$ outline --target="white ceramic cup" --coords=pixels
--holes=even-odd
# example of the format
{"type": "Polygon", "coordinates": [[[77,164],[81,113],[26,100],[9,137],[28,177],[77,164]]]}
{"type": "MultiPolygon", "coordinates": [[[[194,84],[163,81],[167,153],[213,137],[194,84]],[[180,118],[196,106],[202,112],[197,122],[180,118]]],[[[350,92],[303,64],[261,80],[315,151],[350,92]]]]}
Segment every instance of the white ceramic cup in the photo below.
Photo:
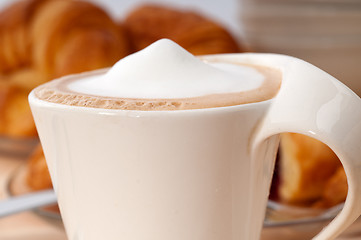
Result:
{"type": "Polygon", "coordinates": [[[281,70],[283,76],[281,89],[273,100],[235,106],[193,110],[159,111],[112,110],[62,105],[39,100],[31,92],[29,99],[56,193],[69,240],[116,240],[257,240],[260,236],[280,132],[292,132],[301,133],[318,139],[330,146],[340,158],[346,172],[349,186],[348,195],[343,211],[315,239],[333,239],[349,226],[361,213],[361,99],[345,86],[327,73],[301,60],[287,56],[270,54],[228,54],[208,56],[204,58],[270,66],[281,70]]]}

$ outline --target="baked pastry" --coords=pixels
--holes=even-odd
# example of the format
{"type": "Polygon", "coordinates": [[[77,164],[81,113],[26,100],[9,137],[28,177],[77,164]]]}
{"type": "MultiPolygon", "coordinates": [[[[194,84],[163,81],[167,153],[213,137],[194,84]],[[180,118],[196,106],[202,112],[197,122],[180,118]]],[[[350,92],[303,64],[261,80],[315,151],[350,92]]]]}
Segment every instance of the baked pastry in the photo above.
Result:
{"type": "Polygon", "coordinates": [[[40,144],[34,149],[34,150],[32,154],[30,156],[27,162],[26,182],[29,187],[33,190],[39,190],[48,189],[52,187],[51,179],[49,173],[42,148],[40,144]]]}
{"type": "Polygon", "coordinates": [[[330,148],[321,142],[309,137],[300,134],[290,133],[283,133],[281,137],[279,168],[279,177],[280,182],[278,192],[280,200],[285,203],[306,206],[325,207],[329,207],[345,200],[347,192],[347,183],[343,169],[338,158],[330,148]],[[338,195],[333,193],[338,191],[338,195]]]}
{"type": "Polygon", "coordinates": [[[128,31],[134,51],[140,50],[159,39],[164,38],[171,39],[190,52],[196,55],[224,53],[231,53],[243,51],[235,40],[226,29],[213,21],[204,17],[193,11],[182,11],[178,9],[155,5],[144,5],[132,11],[125,19],[124,26],[128,31]]]}
{"type": "Polygon", "coordinates": [[[30,112],[27,99],[29,91],[20,87],[12,86],[7,85],[0,82],[0,133],[5,135],[12,136],[31,137],[37,134],[32,116],[30,112]]]}
{"type": "Polygon", "coordinates": [[[0,124],[0,134],[15,137],[36,136],[35,126],[27,102],[27,96],[31,89],[44,82],[63,75],[112,66],[116,61],[130,53],[129,42],[123,28],[113,21],[106,12],[91,3],[79,1],[65,0],[25,0],[13,4],[0,13],[0,124]]]}
{"type": "Polygon", "coordinates": [[[313,205],[313,207],[320,208],[328,208],[336,205],[345,201],[348,192],[348,188],[346,175],[344,170],[343,167],[339,167],[336,171],[334,175],[327,181],[321,197],[320,199],[316,201],[313,205]]]}

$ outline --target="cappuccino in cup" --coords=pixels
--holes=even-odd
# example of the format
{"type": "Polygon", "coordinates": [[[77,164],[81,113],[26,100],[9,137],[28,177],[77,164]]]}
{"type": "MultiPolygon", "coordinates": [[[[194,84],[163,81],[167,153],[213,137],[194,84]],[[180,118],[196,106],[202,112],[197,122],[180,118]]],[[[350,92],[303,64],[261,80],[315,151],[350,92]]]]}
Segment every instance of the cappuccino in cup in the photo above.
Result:
{"type": "Polygon", "coordinates": [[[66,77],[42,86],[35,91],[35,95],[40,99],[50,102],[75,106],[111,109],[156,111],[161,110],[179,110],[221,107],[258,102],[264,101],[273,98],[278,92],[281,81],[281,74],[279,70],[264,66],[239,63],[235,62],[213,61],[198,59],[170,40],[162,39],[140,52],[136,53],[121,60],[110,70],[100,70],[72,77],[66,77]]]}
{"type": "Polygon", "coordinates": [[[361,117],[361,99],[336,79],[312,65],[293,57],[271,54],[226,54],[195,57],[170,40],[163,39],[143,50],[121,60],[111,68],[65,77],[45,84],[33,90],[29,96],[29,100],[50,173],[69,240],[241,240],[259,240],[262,227],[279,139],[280,132],[293,132],[302,133],[322,141],[330,146],[340,158],[346,170],[349,186],[349,191],[345,206],[337,218],[314,239],[321,240],[333,239],[349,226],[361,213],[361,171],[360,167],[361,117]]]}

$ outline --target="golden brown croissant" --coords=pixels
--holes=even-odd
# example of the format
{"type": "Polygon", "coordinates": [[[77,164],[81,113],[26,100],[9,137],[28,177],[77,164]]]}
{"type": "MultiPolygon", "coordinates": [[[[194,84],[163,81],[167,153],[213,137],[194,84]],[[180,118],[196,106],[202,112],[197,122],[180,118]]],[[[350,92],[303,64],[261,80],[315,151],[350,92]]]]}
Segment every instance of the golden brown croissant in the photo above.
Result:
{"type": "Polygon", "coordinates": [[[119,26],[101,9],[87,2],[75,1],[52,0],[43,6],[42,11],[38,12],[37,16],[34,20],[32,28],[31,37],[36,44],[34,49],[33,56],[35,66],[43,72],[47,72],[48,76],[53,77],[110,66],[122,57],[126,56],[130,51],[128,44],[128,39],[125,35],[121,33],[119,26]]]}
{"type": "Polygon", "coordinates": [[[34,122],[31,114],[30,113],[27,98],[28,100],[28,91],[14,86],[4,86],[0,83],[0,133],[6,134],[12,136],[20,136],[24,137],[31,136],[36,136],[36,130],[34,126],[34,122]]]}
{"type": "Polygon", "coordinates": [[[348,187],[346,175],[344,170],[343,167],[339,167],[335,173],[326,183],[326,185],[324,189],[323,188],[322,196],[319,200],[314,203],[313,207],[322,208],[328,208],[336,205],[345,201],[346,197],[347,197],[348,187]]]}
{"type": "Polygon", "coordinates": [[[45,159],[41,145],[39,144],[35,149],[28,160],[27,164],[28,164],[26,175],[26,180],[27,184],[30,188],[34,190],[38,190],[47,189],[52,187],[52,185],[50,177],[45,159]]]}
{"type": "Polygon", "coordinates": [[[128,38],[123,29],[110,18],[106,12],[92,4],[87,2],[67,0],[28,0],[15,3],[0,13],[0,84],[1,89],[0,104],[0,124],[0,134],[14,136],[21,136],[36,135],[35,127],[33,123],[26,96],[34,87],[48,80],[64,75],[110,66],[123,57],[130,53],[128,38]],[[22,123],[28,125],[25,127],[19,127],[22,123]],[[24,119],[30,119],[26,124],[24,119]]]}
{"type": "Polygon", "coordinates": [[[192,11],[183,11],[161,6],[153,5],[144,5],[131,12],[126,18],[124,24],[129,33],[133,47],[136,51],[140,50],[159,39],[164,38],[168,38],[176,42],[181,46],[190,52],[196,55],[222,53],[229,53],[241,51],[238,44],[224,28],[212,21],[192,11]]]}
{"type": "Polygon", "coordinates": [[[321,142],[309,137],[300,134],[290,133],[285,133],[281,135],[280,164],[280,168],[279,172],[280,176],[279,195],[281,201],[292,204],[309,206],[313,205],[317,207],[329,207],[345,200],[347,189],[347,184],[342,166],[338,158],[330,148],[321,142]],[[336,191],[340,194],[331,194],[336,191]]]}

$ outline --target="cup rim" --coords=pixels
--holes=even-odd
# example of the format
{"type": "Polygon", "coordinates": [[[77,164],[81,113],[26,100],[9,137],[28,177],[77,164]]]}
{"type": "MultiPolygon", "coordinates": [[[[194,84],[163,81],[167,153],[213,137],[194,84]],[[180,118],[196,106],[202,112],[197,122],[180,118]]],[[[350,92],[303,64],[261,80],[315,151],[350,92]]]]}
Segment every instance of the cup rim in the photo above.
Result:
{"type": "MultiPolygon", "coordinates": [[[[176,114],[188,112],[198,112],[233,111],[240,108],[247,109],[254,107],[258,107],[260,105],[269,104],[276,98],[280,91],[284,82],[283,76],[281,82],[281,87],[273,98],[262,101],[228,106],[189,109],[175,110],[141,110],[119,109],[109,109],[92,107],[76,106],[68,105],[60,103],[55,103],[40,99],[35,96],[35,90],[42,86],[42,85],[32,90],[29,95],[28,98],[30,105],[37,104],[45,107],[60,108],[71,110],[72,108],[77,110],[82,109],[86,111],[101,112],[110,114],[122,112],[131,113],[135,113],[143,115],[156,113],[159,114],[176,114]]],[[[283,73],[282,69],[272,62],[271,58],[275,58],[276,62],[280,62],[283,66],[286,59],[291,60],[296,58],[289,56],[280,54],[268,53],[227,53],[223,54],[215,54],[196,56],[203,60],[210,60],[215,61],[219,60],[224,61],[247,64],[254,64],[274,68],[279,70],[283,73]],[[258,63],[259,60],[265,58],[265,62],[258,63]],[[264,63],[269,61],[269,64],[264,63]]],[[[65,79],[77,77],[85,77],[94,74],[103,74],[111,68],[104,68],[75,74],[68,75],[51,81],[61,81],[65,79]]],[[[44,84],[50,83],[48,82],[44,84]]]]}

